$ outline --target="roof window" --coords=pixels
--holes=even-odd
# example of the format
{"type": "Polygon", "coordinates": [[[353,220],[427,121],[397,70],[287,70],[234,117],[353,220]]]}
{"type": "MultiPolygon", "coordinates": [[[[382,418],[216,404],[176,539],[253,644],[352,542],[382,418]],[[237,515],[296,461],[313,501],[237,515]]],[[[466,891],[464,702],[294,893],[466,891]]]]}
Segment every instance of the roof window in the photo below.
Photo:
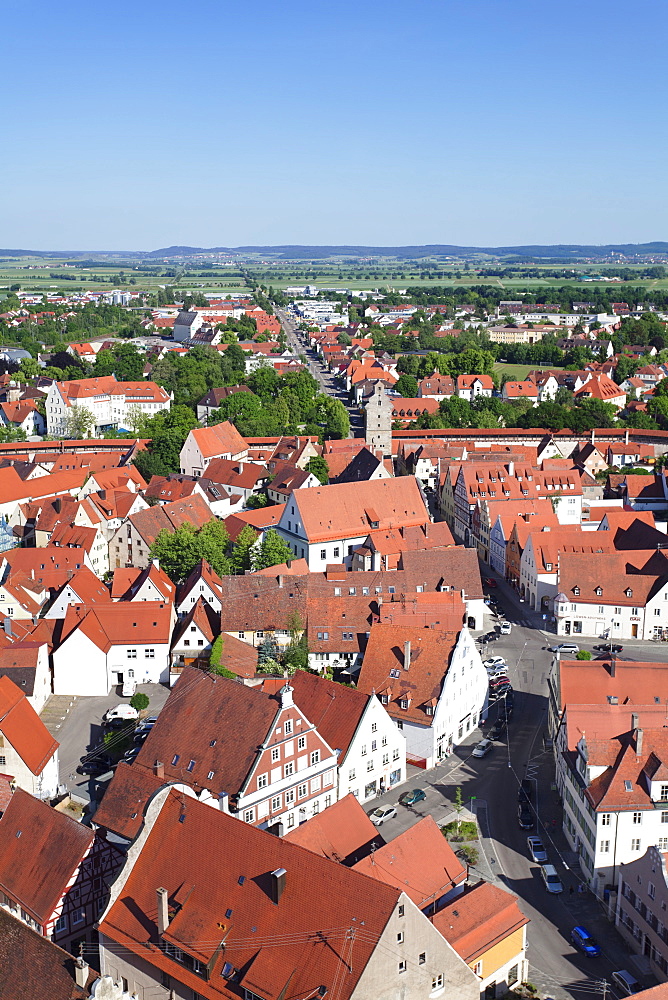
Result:
{"type": "Polygon", "coordinates": [[[625,780],[624,783],[625,791],[627,792],[631,792],[632,790],[632,782],[629,780],[625,780]]]}

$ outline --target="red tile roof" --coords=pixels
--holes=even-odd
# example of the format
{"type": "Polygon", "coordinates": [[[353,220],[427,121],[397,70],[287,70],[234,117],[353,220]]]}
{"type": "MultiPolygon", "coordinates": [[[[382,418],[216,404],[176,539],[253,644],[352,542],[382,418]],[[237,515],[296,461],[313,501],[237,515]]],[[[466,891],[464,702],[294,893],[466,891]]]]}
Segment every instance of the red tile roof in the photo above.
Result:
{"type": "Polygon", "coordinates": [[[296,491],[291,500],[298,508],[304,531],[310,544],[357,535],[366,535],[370,529],[404,526],[421,525],[430,519],[417,482],[413,476],[327,486],[296,491]]]}
{"type": "Polygon", "coordinates": [[[448,904],[431,918],[434,925],[468,965],[529,923],[529,919],[520,910],[516,896],[488,882],[480,882],[466,890],[464,894],[448,904]]]}
{"type": "MultiPolygon", "coordinates": [[[[90,996],[89,989],[81,989],[75,985],[74,957],[54,944],[3,909],[0,909],[0,1000],[17,1000],[24,997],[33,1000],[82,1000],[90,996]]],[[[87,987],[91,985],[97,975],[91,971],[87,987]]]]}
{"type": "Polygon", "coordinates": [[[238,454],[245,454],[248,446],[233,424],[228,420],[210,427],[198,428],[190,431],[190,436],[197,445],[203,457],[212,459],[227,454],[234,456],[238,454]]]}
{"type": "Polygon", "coordinates": [[[100,649],[107,653],[114,645],[146,643],[169,644],[172,626],[172,605],[167,603],[154,601],[148,602],[111,602],[107,604],[96,604],[91,607],[80,604],[76,604],[68,606],[62,630],[63,641],[76,629],[85,635],[100,649]]]}
{"type": "Polygon", "coordinates": [[[0,878],[4,891],[20,904],[42,926],[51,918],[70,881],[93,842],[95,835],[92,830],[17,787],[0,821],[0,878]]]}
{"type": "Polygon", "coordinates": [[[384,844],[384,840],[355,796],[350,793],[340,800],[285,834],[284,839],[292,843],[297,844],[321,856],[340,863],[355,862],[363,856],[368,854],[372,843],[378,848],[384,844]]]}
{"type": "Polygon", "coordinates": [[[356,864],[354,870],[362,872],[375,880],[404,891],[419,908],[423,909],[433,904],[456,887],[466,882],[468,869],[457,857],[432,817],[426,816],[407,830],[356,864]]]}
{"type": "Polygon", "coordinates": [[[59,743],[52,737],[24,694],[6,675],[0,678],[0,731],[19,755],[34,776],[39,775],[58,749],[59,743]]]}
{"type": "Polygon", "coordinates": [[[128,520],[150,547],[157,538],[161,530],[165,530],[171,533],[176,529],[187,523],[199,528],[214,518],[211,510],[204,498],[198,495],[194,495],[185,500],[180,500],[165,504],[153,506],[130,515],[128,520]]]}
{"type": "Polygon", "coordinates": [[[164,939],[210,967],[211,973],[207,983],[180,964],[177,978],[187,987],[210,996],[233,997],[239,987],[265,997],[278,996],[288,983],[291,997],[308,997],[320,983],[339,1000],[348,1000],[357,987],[366,965],[397,904],[399,891],[377,883],[373,885],[363,876],[267,832],[247,826],[240,827],[239,821],[199,802],[170,793],[120,893],[100,925],[100,933],[168,973],[175,973],[174,963],[155,939],[156,887],[166,887],[172,915],[164,939]],[[355,959],[342,978],[340,948],[349,927],[364,928],[355,941],[355,959]],[[277,904],[271,899],[270,873],[285,870],[285,885],[277,904]],[[220,971],[227,960],[239,971],[234,991],[228,988],[220,971]]]}

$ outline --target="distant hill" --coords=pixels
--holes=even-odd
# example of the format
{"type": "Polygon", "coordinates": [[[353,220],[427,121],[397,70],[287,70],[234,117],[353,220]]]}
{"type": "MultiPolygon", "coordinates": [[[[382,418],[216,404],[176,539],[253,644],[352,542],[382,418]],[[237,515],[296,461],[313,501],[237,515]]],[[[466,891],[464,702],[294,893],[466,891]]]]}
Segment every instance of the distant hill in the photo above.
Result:
{"type": "Polygon", "coordinates": [[[251,254],[265,255],[286,260],[319,260],[334,258],[392,257],[403,260],[412,260],[430,257],[449,256],[463,258],[482,255],[498,258],[518,258],[575,261],[584,258],[602,260],[614,254],[626,257],[668,255],[668,242],[653,242],[641,244],[582,245],[575,244],[506,246],[502,247],[466,247],[454,245],[382,246],[341,245],[321,246],[290,245],[223,247],[208,248],[185,246],[173,246],[150,251],[41,251],[0,249],[0,257],[11,258],[28,256],[50,258],[69,258],[78,256],[147,259],[180,257],[201,254],[251,254]]]}

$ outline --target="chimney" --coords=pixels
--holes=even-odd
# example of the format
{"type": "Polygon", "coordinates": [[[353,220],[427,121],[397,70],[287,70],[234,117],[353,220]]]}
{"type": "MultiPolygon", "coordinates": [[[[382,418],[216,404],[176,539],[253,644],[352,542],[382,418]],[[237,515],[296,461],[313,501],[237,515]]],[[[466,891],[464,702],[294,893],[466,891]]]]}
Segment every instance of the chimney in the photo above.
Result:
{"type": "Polygon", "coordinates": [[[10,617],[4,617],[2,625],[4,631],[7,636],[12,636],[12,621],[10,617]]]}
{"type": "Polygon", "coordinates": [[[106,498],[106,489],[101,489],[103,490],[99,490],[98,495],[100,499],[105,500],[106,498]]]}
{"type": "Polygon", "coordinates": [[[591,444],[594,445],[595,443],[595,429],[592,428],[591,435],[591,444]]]}
{"type": "Polygon", "coordinates": [[[609,667],[610,676],[613,678],[615,677],[616,669],[616,664],[615,657],[611,656],[609,667]]]}
{"type": "Polygon", "coordinates": [[[161,780],[164,779],[164,766],[163,762],[156,760],[156,761],[153,767],[154,775],[161,780]]]}
{"type": "Polygon", "coordinates": [[[279,868],[270,873],[270,897],[275,904],[278,904],[285,887],[287,871],[283,868],[279,868]]]}
{"type": "Polygon", "coordinates": [[[636,713],[632,713],[631,718],[631,728],[632,730],[636,730],[638,726],[638,714],[636,713]]]}
{"type": "Polygon", "coordinates": [[[410,666],[411,658],[411,641],[404,641],[404,669],[408,670],[410,666]]]}
{"type": "Polygon", "coordinates": [[[283,575],[279,574],[277,578],[278,583],[278,587],[281,588],[283,587],[283,575]]]}
{"type": "Polygon", "coordinates": [[[628,427],[625,431],[625,445],[628,445],[629,443],[629,431],[628,427]]]}
{"type": "Polygon", "coordinates": [[[153,566],[158,570],[160,569],[160,562],[158,558],[153,558],[152,561],[153,566]]]}
{"type": "Polygon", "coordinates": [[[293,560],[289,559],[286,561],[286,565],[289,570],[291,567],[292,561],[293,560]]]}
{"type": "Polygon", "coordinates": [[[60,497],[57,497],[54,503],[54,508],[56,513],[60,513],[62,508],[62,501],[60,497]]]}
{"type": "Polygon", "coordinates": [[[75,962],[75,981],[77,986],[81,989],[85,989],[88,981],[89,971],[89,965],[80,955],[75,962]]]}
{"type": "Polygon", "coordinates": [[[508,475],[512,477],[513,475],[514,477],[515,469],[515,465],[514,461],[510,461],[508,464],[508,475]]]}
{"type": "Polygon", "coordinates": [[[158,935],[161,937],[165,932],[169,925],[168,900],[168,891],[164,888],[158,888],[156,893],[157,897],[157,919],[158,935]]]}
{"type": "Polygon", "coordinates": [[[636,750],[636,754],[639,758],[642,754],[643,744],[643,732],[642,728],[636,728],[635,736],[636,750]]]}

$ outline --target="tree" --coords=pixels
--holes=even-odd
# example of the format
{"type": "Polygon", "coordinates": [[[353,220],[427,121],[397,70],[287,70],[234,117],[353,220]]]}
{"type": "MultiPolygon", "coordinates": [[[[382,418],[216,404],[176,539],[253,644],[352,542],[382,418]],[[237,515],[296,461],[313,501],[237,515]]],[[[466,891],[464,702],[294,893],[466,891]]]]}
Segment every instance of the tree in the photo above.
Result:
{"type": "Polygon", "coordinates": [[[242,574],[247,570],[251,570],[252,566],[253,546],[255,546],[258,540],[258,533],[249,525],[245,525],[239,534],[232,548],[230,559],[230,568],[233,573],[242,574]]]}
{"type": "Polygon", "coordinates": [[[282,654],[282,661],[290,676],[297,670],[308,670],[309,650],[306,629],[298,611],[292,611],[285,625],[291,636],[290,642],[282,654]]]}
{"type": "Polygon", "coordinates": [[[202,559],[206,559],[220,576],[229,574],[230,564],[227,552],[229,545],[229,535],[222,522],[214,518],[198,529],[188,522],[173,531],[161,530],[150,550],[151,558],[159,558],[161,567],[175,583],[182,582],[202,559]]]}
{"type": "Polygon", "coordinates": [[[592,659],[592,652],[585,650],[580,650],[576,655],[576,659],[583,661],[592,659]]]}
{"type": "Polygon", "coordinates": [[[0,425],[0,443],[8,443],[25,441],[27,438],[27,434],[22,428],[9,425],[6,426],[0,425]]]}
{"type": "Polygon", "coordinates": [[[262,493],[253,493],[246,499],[246,508],[255,509],[265,507],[268,503],[268,499],[266,495],[262,493]]]}
{"type": "Polygon", "coordinates": [[[233,679],[237,676],[222,664],[222,657],[224,649],[224,638],[222,632],[213,642],[209,662],[209,672],[216,675],[233,679]]]}
{"type": "Polygon", "coordinates": [[[149,698],[144,692],[136,692],[132,697],[129,704],[139,712],[146,710],[149,705],[149,698]]]}
{"type": "Polygon", "coordinates": [[[462,790],[460,786],[456,787],[455,797],[454,808],[457,815],[457,830],[459,834],[461,824],[461,814],[463,810],[462,790]]]}
{"type": "Polygon", "coordinates": [[[312,456],[309,460],[306,466],[306,470],[313,474],[324,486],[329,482],[329,467],[326,459],[322,456],[312,456]]]}
{"type": "Polygon", "coordinates": [[[253,560],[253,569],[258,570],[281,564],[294,559],[294,553],[290,547],[274,528],[270,528],[265,534],[258,553],[253,560]]]}
{"type": "Polygon", "coordinates": [[[71,406],[65,423],[65,430],[64,437],[69,440],[82,439],[88,437],[90,432],[95,427],[95,419],[94,415],[88,408],[78,405],[76,406],[71,406]]]}
{"type": "Polygon", "coordinates": [[[418,383],[416,378],[408,374],[404,373],[399,378],[394,388],[403,398],[416,398],[418,393],[418,383]]]}

